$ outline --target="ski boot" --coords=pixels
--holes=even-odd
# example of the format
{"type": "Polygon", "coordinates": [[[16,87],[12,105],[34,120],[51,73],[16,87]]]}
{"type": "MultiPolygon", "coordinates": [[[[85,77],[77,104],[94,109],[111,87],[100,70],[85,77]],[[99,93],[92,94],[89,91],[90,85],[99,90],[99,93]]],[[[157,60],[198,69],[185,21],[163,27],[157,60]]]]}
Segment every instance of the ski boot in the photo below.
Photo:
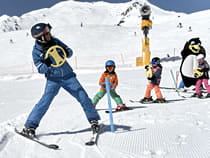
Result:
{"type": "Polygon", "coordinates": [[[128,109],[128,107],[124,104],[122,105],[117,105],[116,110],[117,111],[129,110],[128,109]]]}
{"type": "Polygon", "coordinates": [[[152,102],[157,103],[166,103],[168,102],[164,99],[166,98],[159,98],[161,99],[158,98],[152,102]]]}
{"type": "Polygon", "coordinates": [[[196,97],[201,99],[202,98],[203,98],[202,92],[201,94],[194,93],[191,97],[196,97]]]}
{"type": "Polygon", "coordinates": [[[197,97],[199,95],[195,93],[190,97],[197,97]]]}
{"type": "Polygon", "coordinates": [[[206,98],[210,98],[210,93],[209,93],[204,97],[206,98]]]}
{"type": "Polygon", "coordinates": [[[92,132],[93,130],[93,134],[98,133],[100,129],[100,127],[98,123],[98,120],[94,120],[90,121],[92,132]]]}
{"type": "Polygon", "coordinates": [[[201,99],[205,97],[201,94],[200,93],[197,97],[201,99]]]}
{"type": "Polygon", "coordinates": [[[179,88],[178,91],[181,92],[187,92],[187,89],[183,88],[179,88]]]}
{"type": "Polygon", "coordinates": [[[35,138],[36,137],[35,132],[35,128],[29,127],[24,127],[21,133],[27,137],[31,138],[35,138]]]}
{"type": "Polygon", "coordinates": [[[153,102],[153,101],[152,97],[148,98],[144,97],[144,98],[140,100],[140,103],[149,103],[153,102]]]}

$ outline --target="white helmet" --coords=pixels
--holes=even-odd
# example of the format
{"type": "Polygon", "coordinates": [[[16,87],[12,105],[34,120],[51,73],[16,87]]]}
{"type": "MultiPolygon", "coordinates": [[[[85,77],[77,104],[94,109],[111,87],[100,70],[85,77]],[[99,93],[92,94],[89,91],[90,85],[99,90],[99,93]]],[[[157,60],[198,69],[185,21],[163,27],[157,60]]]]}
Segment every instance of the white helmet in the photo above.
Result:
{"type": "Polygon", "coordinates": [[[202,59],[204,59],[204,55],[203,54],[199,54],[197,57],[197,60],[202,59]]]}

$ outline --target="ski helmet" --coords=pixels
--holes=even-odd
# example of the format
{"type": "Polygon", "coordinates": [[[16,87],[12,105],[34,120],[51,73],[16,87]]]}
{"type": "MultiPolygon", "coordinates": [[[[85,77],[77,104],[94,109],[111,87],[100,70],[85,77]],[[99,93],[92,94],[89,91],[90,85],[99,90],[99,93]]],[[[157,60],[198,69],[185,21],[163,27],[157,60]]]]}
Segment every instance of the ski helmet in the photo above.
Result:
{"type": "Polygon", "coordinates": [[[197,57],[197,60],[204,59],[204,55],[203,54],[199,54],[197,57]]]}
{"type": "Polygon", "coordinates": [[[36,39],[40,42],[45,43],[47,41],[45,37],[46,34],[47,36],[47,34],[51,36],[50,34],[51,28],[52,28],[50,24],[40,23],[35,24],[33,27],[32,25],[31,32],[32,37],[36,39]]]}
{"type": "Polygon", "coordinates": [[[112,60],[108,60],[107,62],[106,60],[105,67],[110,66],[115,66],[115,62],[112,60]]]}
{"type": "Polygon", "coordinates": [[[156,57],[152,58],[151,64],[156,64],[156,65],[160,64],[160,58],[159,57],[156,57]]]}

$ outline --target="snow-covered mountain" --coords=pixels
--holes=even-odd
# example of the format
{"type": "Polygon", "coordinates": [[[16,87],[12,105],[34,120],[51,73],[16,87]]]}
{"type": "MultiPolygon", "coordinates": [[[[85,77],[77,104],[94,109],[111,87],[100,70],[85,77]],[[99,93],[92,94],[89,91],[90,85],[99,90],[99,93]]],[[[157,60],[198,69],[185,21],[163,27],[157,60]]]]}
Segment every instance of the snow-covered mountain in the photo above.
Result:
{"type": "Polygon", "coordinates": [[[6,33],[2,32],[0,42],[3,43],[0,49],[0,53],[3,60],[0,64],[0,66],[7,69],[6,73],[3,68],[0,70],[0,74],[9,74],[18,72],[26,73],[35,71],[31,60],[31,56],[30,52],[34,41],[30,36],[30,29],[32,25],[38,22],[49,22],[53,27],[52,34],[62,39],[71,46],[74,51],[77,52],[72,60],[73,66],[76,68],[98,67],[98,65],[102,65],[103,61],[109,57],[100,52],[106,52],[107,55],[111,56],[121,64],[133,66],[135,65],[135,56],[141,56],[141,44],[142,32],[140,29],[141,18],[140,17],[139,8],[145,3],[151,5],[152,13],[151,18],[153,22],[153,28],[150,32],[151,41],[151,49],[154,54],[158,53],[160,57],[165,56],[168,54],[179,55],[179,52],[182,48],[183,44],[189,37],[196,36],[201,37],[205,44],[207,39],[206,31],[209,31],[208,26],[209,20],[208,15],[210,14],[209,10],[201,12],[187,15],[187,14],[171,12],[165,11],[146,2],[148,1],[140,0],[123,3],[117,3],[117,4],[102,2],[87,3],[87,2],[64,1],[57,4],[50,8],[46,8],[30,12],[19,17],[14,17],[2,16],[0,19],[1,30],[5,30],[11,32],[6,33]],[[85,64],[87,59],[82,56],[88,56],[92,63],[85,64]],[[184,24],[182,29],[177,28],[177,26],[181,21],[184,24]],[[166,33],[168,35],[167,42],[168,47],[165,47],[166,43],[164,39],[166,33]],[[188,32],[188,27],[191,26],[193,30],[192,32],[188,32]],[[17,31],[11,31],[15,29],[15,25],[19,27],[17,31]],[[125,21],[119,26],[117,26],[121,20],[125,21]],[[200,28],[203,28],[204,32],[200,32],[200,28]],[[14,54],[18,54],[18,61],[16,55],[14,58],[14,54]],[[8,50],[6,55],[3,50],[8,50]],[[14,70],[11,64],[16,66],[14,70]],[[81,23],[83,26],[81,29],[81,23]],[[30,64],[30,68],[27,66],[30,64]],[[106,41],[108,38],[109,42],[106,41]],[[10,61],[11,65],[8,64],[10,61]]]}
{"type": "MultiPolygon", "coordinates": [[[[139,9],[146,1],[140,0],[117,4],[101,2],[92,3],[68,1],[60,2],[52,7],[30,12],[19,17],[9,17],[5,15],[0,18],[0,29],[5,31],[0,32],[0,110],[0,158],[70,158],[111,158],[115,157],[128,158],[209,158],[210,144],[210,99],[186,98],[194,92],[188,88],[189,93],[178,93],[173,90],[162,90],[165,99],[175,99],[176,101],[166,104],[149,104],[145,106],[129,103],[130,99],[138,100],[143,97],[147,82],[143,67],[135,67],[135,60],[137,56],[141,56],[141,48],[142,32],[139,26],[141,21],[139,9]],[[114,59],[117,65],[116,70],[119,80],[118,92],[127,106],[134,110],[114,114],[114,121],[116,129],[115,133],[110,132],[108,115],[103,111],[108,108],[106,96],[102,99],[96,107],[101,117],[101,122],[105,125],[99,137],[98,146],[88,147],[84,145],[91,135],[90,127],[78,102],[63,90],[57,95],[48,112],[43,119],[37,131],[39,138],[43,141],[59,144],[60,150],[55,151],[47,149],[14,133],[14,127],[21,129],[28,114],[43,93],[45,82],[44,76],[38,74],[32,62],[31,51],[35,40],[30,36],[30,27],[37,22],[49,22],[53,27],[52,34],[59,38],[73,49],[74,55],[68,61],[75,70],[79,79],[91,98],[99,91],[98,80],[104,69],[105,60],[114,59]],[[120,20],[124,20],[121,26],[117,26],[120,20]],[[15,24],[20,27],[15,30],[15,24]],[[180,96],[186,96],[185,100],[180,96]]],[[[186,41],[193,37],[200,37],[207,54],[207,61],[210,62],[209,54],[210,48],[209,41],[210,27],[210,10],[189,14],[164,11],[150,4],[152,9],[152,16],[153,26],[149,33],[151,56],[167,57],[167,55],[174,56],[180,56],[180,52],[186,41]],[[182,29],[176,26],[182,22],[182,29]],[[188,31],[190,25],[193,31],[188,31]]],[[[180,61],[162,62],[163,68],[161,86],[175,87],[171,72],[177,74],[176,79],[180,81],[178,74],[180,61]]],[[[116,106],[112,100],[112,106],[116,106]]]]}
{"type": "MultiPolygon", "coordinates": [[[[6,15],[0,17],[0,31],[6,32],[10,31],[28,29],[35,23],[39,21],[43,21],[52,22],[52,24],[56,26],[75,25],[79,25],[82,23],[90,25],[114,25],[118,24],[120,20],[123,20],[125,24],[129,26],[138,25],[140,20],[140,14],[139,10],[142,6],[145,3],[149,4],[149,2],[142,0],[134,1],[125,3],[115,4],[103,2],[97,2],[89,3],[85,2],[67,1],[61,2],[57,4],[52,7],[38,10],[27,13],[19,17],[15,16],[14,17],[10,17],[6,15]]],[[[165,16],[171,16],[173,13],[162,10],[150,4],[155,15],[161,14],[165,16]]]]}

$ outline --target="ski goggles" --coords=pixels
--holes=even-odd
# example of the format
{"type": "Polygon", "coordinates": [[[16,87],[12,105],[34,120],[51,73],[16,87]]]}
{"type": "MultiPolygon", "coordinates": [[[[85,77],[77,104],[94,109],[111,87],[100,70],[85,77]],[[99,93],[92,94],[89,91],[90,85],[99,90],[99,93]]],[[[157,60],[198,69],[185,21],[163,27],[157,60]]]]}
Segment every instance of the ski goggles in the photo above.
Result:
{"type": "Polygon", "coordinates": [[[115,67],[113,66],[106,66],[106,68],[109,72],[110,71],[114,70],[115,67]]]}
{"type": "Polygon", "coordinates": [[[157,65],[161,63],[158,61],[152,61],[151,64],[154,64],[157,65]]]}
{"type": "Polygon", "coordinates": [[[47,33],[46,33],[36,39],[41,42],[46,42],[51,40],[51,33],[49,32],[47,33]]]}

